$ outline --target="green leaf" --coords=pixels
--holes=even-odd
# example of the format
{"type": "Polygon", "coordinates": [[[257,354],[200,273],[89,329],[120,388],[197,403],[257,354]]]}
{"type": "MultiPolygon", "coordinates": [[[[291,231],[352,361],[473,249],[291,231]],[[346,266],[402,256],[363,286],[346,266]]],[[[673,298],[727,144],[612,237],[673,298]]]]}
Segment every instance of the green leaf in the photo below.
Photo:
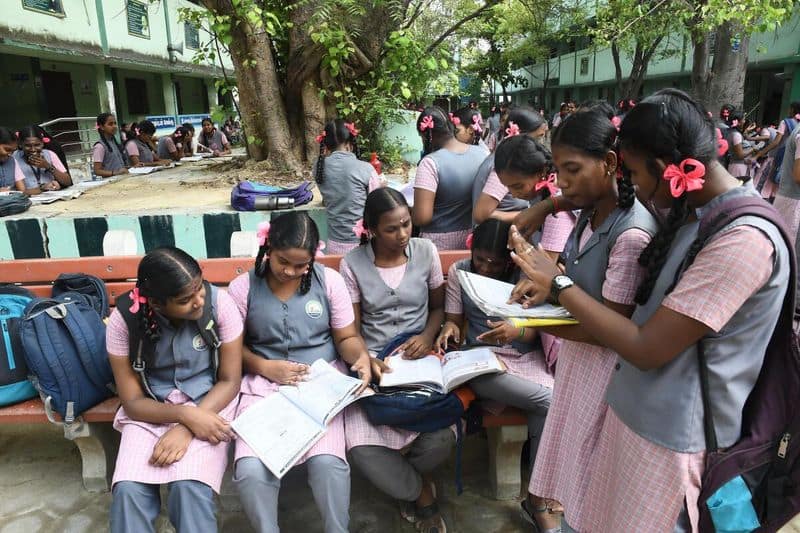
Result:
{"type": "Polygon", "coordinates": [[[402,87],[404,88],[401,88],[401,93],[405,99],[410,99],[412,94],[410,90],[406,87],[402,87]]]}

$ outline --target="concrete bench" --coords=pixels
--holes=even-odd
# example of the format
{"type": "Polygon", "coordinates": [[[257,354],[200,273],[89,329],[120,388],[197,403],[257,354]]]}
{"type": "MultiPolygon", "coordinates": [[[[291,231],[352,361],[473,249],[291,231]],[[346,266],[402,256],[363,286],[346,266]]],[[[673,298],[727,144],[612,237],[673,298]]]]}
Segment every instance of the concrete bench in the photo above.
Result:
{"type": "MultiPolygon", "coordinates": [[[[113,470],[114,453],[118,444],[118,435],[110,425],[121,402],[116,398],[111,398],[87,411],[72,424],[64,425],[57,414],[46,411],[41,399],[34,399],[0,409],[0,424],[49,423],[62,425],[65,437],[75,443],[81,455],[83,483],[88,492],[101,492],[109,490],[109,475],[113,470]]],[[[117,257],[88,257],[69,259],[45,259],[0,261],[0,283],[14,283],[25,287],[38,296],[50,296],[52,283],[61,273],[78,272],[95,275],[105,282],[109,300],[113,304],[116,297],[134,288],[140,256],[121,256],[117,257]]],[[[521,479],[520,454],[527,437],[526,416],[515,409],[507,409],[499,415],[484,413],[483,424],[488,434],[491,490],[496,499],[511,499],[519,496],[521,479]]],[[[248,257],[199,260],[206,280],[218,286],[225,287],[237,276],[253,267],[253,259],[248,257]]],[[[468,256],[468,251],[448,251],[440,253],[443,271],[447,272],[452,264],[468,256]]],[[[330,255],[318,260],[330,268],[338,269],[341,256],[330,255]]]]}

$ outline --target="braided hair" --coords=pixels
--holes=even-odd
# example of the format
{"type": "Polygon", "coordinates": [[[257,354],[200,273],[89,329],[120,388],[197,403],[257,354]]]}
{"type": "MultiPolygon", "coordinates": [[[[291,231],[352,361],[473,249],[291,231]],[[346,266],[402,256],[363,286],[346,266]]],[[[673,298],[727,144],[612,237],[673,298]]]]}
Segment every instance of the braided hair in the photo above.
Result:
{"type": "Polygon", "coordinates": [[[284,250],[296,248],[306,250],[311,257],[307,272],[303,275],[299,290],[301,295],[307,294],[310,289],[317,248],[319,244],[319,232],[316,224],[306,211],[291,211],[271,219],[268,238],[258,251],[255,262],[255,273],[257,277],[266,279],[270,261],[266,258],[271,250],[284,250]]]}
{"type": "MultiPolygon", "coordinates": [[[[181,249],[174,247],[159,247],[146,254],[142,259],[138,267],[136,286],[141,296],[151,298],[160,303],[165,304],[167,300],[180,294],[189,287],[192,282],[202,275],[202,271],[197,261],[190,255],[181,249]]],[[[160,338],[160,331],[154,310],[148,301],[140,304],[138,312],[141,330],[146,338],[155,344],[160,338]]]]}
{"type": "MultiPolygon", "coordinates": [[[[404,195],[398,191],[390,187],[381,187],[370,192],[367,196],[365,203],[363,221],[364,228],[374,232],[377,228],[382,215],[398,207],[409,207],[404,195]]],[[[361,236],[361,245],[369,243],[369,238],[365,232],[361,236]]]]}
{"type": "Polygon", "coordinates": [[[482,119],[480,111],[476,109],[472,109],[468,107],[464,107],[455,111],[452,115],[452,120],[455,126],[455,119],[458,119],[459,124],[462,125],[471,132],[472,139],[469,144],[477,145],[480,143],[482,136],[482,119]],[[476,129],[475,125],[479,126],[476,129]]]}
{"type": "MultiPolygon", "coordinates": [[[[109,118],[114,116],[113,113],[104,112],[98,115],[96,119],[96,122],[100,139],[108,152],[113,152],[110,144],[104,133],[100,130],[104,126],[109,118]]],[[[111,140],[117,148],[125,164],[129,165],[129,159],[127,153],[120,144],[116,137],[112,135],[111,140]]]]}
{"type": "Polygon", "coordinates": [[[357,143],[357,135],[353,135],[351,128],[355,129],[352,123],[347,122],[341,119],[336,119],[326,123],[322,133],[317,137],[319,144],[319,153],[314,176],[317,183],[322,184],[324,180],[324,171],[325,149],[327,148],[332,153],[339,145],[350,143],[354,154],[359,158],[359,153],[357,143]]]}
{"type": "Polygon", "coordinates": [[[439,149],[443,144],[454,136],[454,127],[448,116],[439,106],[428,106],[422,112],[418,118],[416,124],[417,131],[423,140],[423,157],[439,149]],[[433,127],[425,127],[425,124],[431,119],[433,127]]]}
{"type": "MultiPolygon", "coordinates": [[[[551,153],[537,141],[526,135],[516,135],[505,140],[499,144],[495,153],[495,171],[499,174],[506,171],[525,176],[532,176],[543,174],[547,176],[553,172],[554,168],[551,153]]],[[[548,187],[543,187],[539,192],[541,199],[546,199],[551,195],[548,187]]]]}
{"type": "MultiPolygon", "coordinates": [[[[717,142],[714,122],[703,107],[684,92],[676,89],[664,89],[647,98],[629,112],[622,123],[619,135],[622,149],[642,155],[646,159],[648,169],[653,179],[661,180],[662,171],[656,163],[656,158],[676,165],[688,158],[696,159],[708,168],[717,159],[717,142]]],[[[639,264],[648,269],[645,278],[637,291],[635,302],[640,305],[648,301],[656,281],[666,261],[668,253],[677,232],[686,222],[692,211],[685,193],[674,199],[666,221],[639,257],[639,264]]]]}

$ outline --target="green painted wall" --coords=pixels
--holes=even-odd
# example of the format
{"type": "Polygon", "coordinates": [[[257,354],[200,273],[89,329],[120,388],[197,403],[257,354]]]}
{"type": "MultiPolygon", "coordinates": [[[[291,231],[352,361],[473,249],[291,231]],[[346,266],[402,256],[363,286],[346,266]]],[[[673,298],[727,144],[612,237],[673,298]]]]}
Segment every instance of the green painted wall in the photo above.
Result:
{"type": "Polygon", "coordinates": [[[0,99],[0,124],[9,127],[15,128],[38,121],[40,117],[38,96],[34,84],[34,76],[30,58],[21,56],[0,55],[0,93],[4,95],[0,99]]]}

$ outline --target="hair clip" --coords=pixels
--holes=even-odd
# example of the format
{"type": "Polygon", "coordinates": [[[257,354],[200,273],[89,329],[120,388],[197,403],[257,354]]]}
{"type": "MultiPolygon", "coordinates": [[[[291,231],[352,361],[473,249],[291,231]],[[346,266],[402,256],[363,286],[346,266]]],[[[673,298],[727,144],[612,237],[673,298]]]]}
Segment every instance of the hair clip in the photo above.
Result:
{"type": "Polygon", "coordinates": [[[322,131],[320,134],[315,137],[316,142],[321,144],[324,140],[326,137],[326,131],[322,131]]]}

